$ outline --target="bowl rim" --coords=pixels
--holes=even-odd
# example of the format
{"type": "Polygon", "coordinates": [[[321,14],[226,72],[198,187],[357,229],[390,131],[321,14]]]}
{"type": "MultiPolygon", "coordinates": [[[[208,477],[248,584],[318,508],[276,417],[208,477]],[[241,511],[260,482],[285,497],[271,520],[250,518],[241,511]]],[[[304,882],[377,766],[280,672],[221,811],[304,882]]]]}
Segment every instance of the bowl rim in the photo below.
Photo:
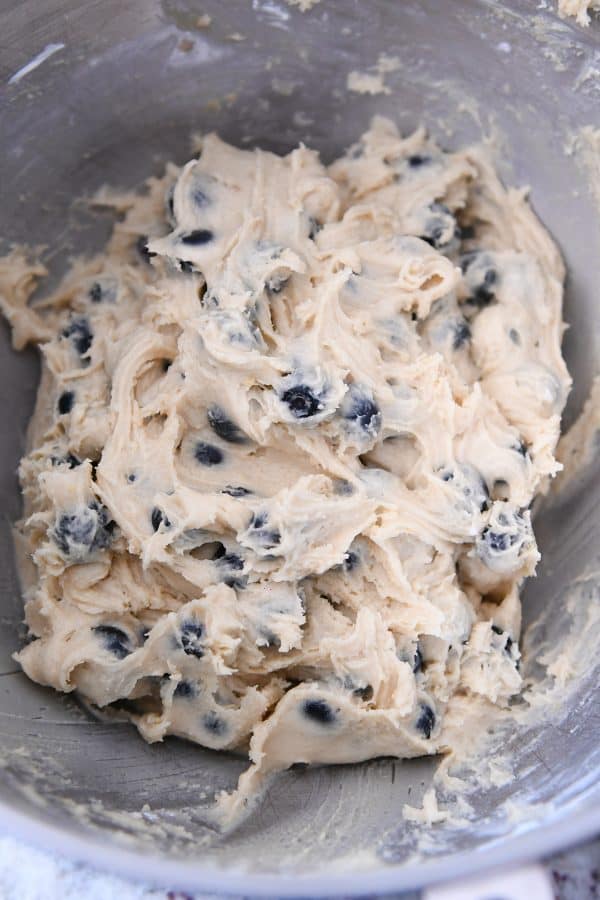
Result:
{"type": "Polygon", "coordinates": [[[162,854],[138,852],[113,845],[92,833],[78,835],[69,828],[36,820],[33,815],[19,811],[0,800],[0,832],[74,863],[84,863],[99,871],[149,886],[173,890],[250,895],[265,897],[353,897],[418,889],[434,883],[473,876],[499,867],[514,866],[540,859],[600,834],[600,803],[586,809],[569,813],[557,820],[532,826],[525,823],[508,838],[475,850],[463,850],[444,858],[410,864],[384,864],[361,871],[353,868],[344,873],[342,866],[335,872],[318,871],[305,875],[296,872],[260,874],[225,868],[186,859],[174,859],[162,854]]]}

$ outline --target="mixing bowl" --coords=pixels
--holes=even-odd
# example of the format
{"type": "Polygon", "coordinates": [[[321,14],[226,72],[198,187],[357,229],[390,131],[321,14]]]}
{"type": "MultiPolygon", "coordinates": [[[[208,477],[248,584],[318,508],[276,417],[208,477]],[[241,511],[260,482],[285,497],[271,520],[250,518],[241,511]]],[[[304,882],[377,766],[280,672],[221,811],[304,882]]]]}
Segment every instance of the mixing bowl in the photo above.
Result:
{"type": "MultiPolygon", "coordinates": [[[[186,161],[191,132],[213,130],[232,143],[286,152],[302,140],[331,160],[358,136],[374,113],[387,114],[407,131],[423,120],[444,146],[453,147],[491,133],[503,177],[514,184],[530,184],[532,204],[559,243],[568,264],[565,353],[575,384],[565,418],[567,426],[582,407],[593,374],[600,320],[599,183],[590,180],[580,128],[600,124],[600,22],[585,31],[530,0],[402,0],[323,0],[304,12],[282,0],[80,0],[10,1],[0,8],[0,30],[3,36],[1,130],[3,168],[2,235],[8,240],[46,246],[43,255],[56,278],[71,254],[101,247],[111,221],[72,199],[88,196],[104,183],[129,189],[160,170],[166,160],[186,161]],[[383,76],[384,92],[360,94],[346,90],[349,71],[374,72],[382,52],[398,60],[383,76]]],[[[0,326],[1,457],[0,630],[0,821],[16,835],[123,873],[186,888],[275,895],[354,894],[396,890],[505,862],[541,855],[600,830],[600,721],[594,699],[600,664],[598,624],[599,588],[593,577],[599,553],[600,481],[592,465],[561,495],[541,507],[535,524],[544,561],[524,592],[525,626],[530,625],[525,673],[547,688],[544,715],[522,716],[504,740],[513,775],[471,788],[466,820],[419,828],[401,819],[402,804],[418,805],[432,778],[436,761],[380,759],[356,766],[291,770],[280,777],[249,821],[227,838],[207,829],[198,810],[219,788],[232,787],[245,761],[173,739],[149,747],[128,724],[96,721],[76,700],[28,682],[11,656],[21,640],[22,608],[11,543],[11,524],[19,515],[20,499],[15,474],[39,374],[34,350],[17,355],[10,348],[8,327],[0,326]],[[542,644],[548,654],[568,638],[577,677],[559,691],[535,658],[542,644]]]]}

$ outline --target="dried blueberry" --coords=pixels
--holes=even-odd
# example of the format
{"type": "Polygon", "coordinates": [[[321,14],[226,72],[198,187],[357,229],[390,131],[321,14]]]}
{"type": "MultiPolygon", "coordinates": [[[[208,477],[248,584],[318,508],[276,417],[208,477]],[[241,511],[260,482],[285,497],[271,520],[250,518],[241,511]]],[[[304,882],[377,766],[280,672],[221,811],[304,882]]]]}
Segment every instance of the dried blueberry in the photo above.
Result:
{"type": "MultiPolygon", "coordinates": [[[[514,642],[511,636],[507,634],[505,639],[504,648],[509,654],[514,643],[514,642]]],[[[491,627],[493,633],[499,636],[505,635],[505,631],[499,626],[493,623],[491,627]]]]}
{"type": "Polygon", "coordinates": [[[97,303],[101,302],[103,298],[103,293],[101,284],[98,282],[94,282],[91,286],[89,290],[89,297],[92,302],[97,303]]]}
{"type": "Polygon", "coordinates": [[[291,412],[296,418],[301,419],[312,417],[322,409],[323,405],[321,401],[308,385],[298,384],[285,390],[281,396],[282,401],[287,404],[291,412]]]}
{"type": "Polygon", "coordinates": [[[75,401],[75,393],[72,391],[65,391],[59,396],[57,405],[59,414],[63,415],[71,412],[75,401]]]}
{"type": "Polygon", "coordinates": [[[148,236],[144,235],[140,235],[137,240],[136,244],[136,248],[138,252],[141,257],[145,262],[149,262],[151,258],[157,255],[155,252],[149,250],[147,244],[148,240],[148,236]]]}
{"type": "Polygon", "coordinates": [[[76,351],[81,356],[86,355],[92,346],[93,337],[88,320],[84,318],[77,318],[72,320],[62,333],[64,337],[68,337],[71,340],[76,351]]]}
{"type": "Polygon", "coordinates": [[[52,535],[57,545],[63,554],[74,559],[81,559],[91,552],[105,548],[110,544],[115,525],[107,509],[94,502],[74,513],[64,513],[59,516],[53,530],[52,535]]]}
{"type": "Polygon", "coordinates": [[[373,687],[370,685],[365,685],[367,686],[357,688],[353,690],[353,694],[361,698],[362,700],[367,702],[371,700],[374,694],[373,687]]]}
{"type": "Polygon", "coordinates": [[[431,214],[426,220],[424,232],[420,235],[421,239],[428,243],[437,250],[441,250],[449,247],[452,242],[460,237],[460,232],[455,219],[449,208],[442,203],[434,202],[429,207],[431,214]]]}
{"type": "Polygon", "coordinates": [[[460,226],[460,240],[470,240],[475,237],[476,231],[474,225],[470,224],[460,226]]]}
{"type": "Polygon", "coordinates": [[[281,539],[281,535],[278,529],[268,528],[268,516],[264,513],[253,515],[249,527],[253,539],[258,545],[264,549],[272,549],[280,543],[281,539]]]}
{"type": "Polygon", "coordinates": [[[238,589],[244,589],[247,584],[247,577],[240,574],[244,568],[244,561],[239,555],[232,553],[225,553],[218,557],[215,561],[222,575],[222,580],[227,586],[238,589]]]}
{"type": "Polygon", "coordinates": [[[527,446],[523,440],[521,440],[511,448],[513,449],[522,456],[526,458],[528,454],[528,450],[527,446]]]}
{"type": "Polygon", "coordinates": [[[420,154],[412,154],[407,160],[410,167],[413,168],[418,168],[427,164],[432,161],[431,157],[426,155],[420,154]]]}
{"type": "Polygon", "coordinates": [[[188,620],[181,625],[180,632],[180,641],[183,651],[188,655],[193,656],[199,659],[204,656],[204,648],[202,644],[201,639],[204,633],[204,628],[202,624],[192,620],[188,620]]]}
{"type": "Polygon", "coordinates": [[[194,455],[197,462],[205,466],[209,467],[223,463],[224,455],[223,451],[214,445],[201,441],[197,442],[194,452],[194,455]]]}
{"type": "Polygon", "coordinates": [[[496,300],[495,287],[498,282],[498,273],[494,266],[490,255],[481,251],[474,251],[466,254],[461,258],[460,263],[470,295],[467,302],[479,309],[485,308],[496,300]]]}
{"type": "Polygon", "coordinates": [[[180,236],[180,241],[187,246],[201,246],[206,244],[213,240],[214,234],[210,229],[197,229],[189,232],[185,233],[180,236]]]}
{"type": "Polygon", "coordinates": [[[289,273],[274,273],[265,283],[265,287],[269,293],[274,294],[280,293],[285,285],[289,282],[290,277],[289,273]]]}
{"type": "Polygon", "coordinates": [[[130,638],[125,631],[115,626],[102,624],[92,627],[92,632],[101,638],[105,649],[119,659],[123,659],[133,651],[130,638]]]}
{"type": "Polygon", "coordinates": [[[201,208],[206,206],[210,204],[210,199],[206,193],[202,189],[196,188],[192,193],[192,198],[194,202],[197,206],[201,208]]]}
{"type": "Polygon", "coordinates": [[[168,220],[171,225],[174,225],[176,221],[175,215],[174,204],[174,186],[171,186],[167,192],[165,200],[166,211],[168,220]]]}
{"type": "Polygon", "coordinates": [[[171,523],[163,511],[157,507],[153,507],[151,514],[151,520],[152,528],[156,533],[160,527],[163,523],[165,528],[169,528],[171,523]]]}
{"type": "Polygon", "coordinates": [[[222,408],[214,404],[207,410],[207,416],[208,422],[213,431],[224,441],[235,444],[243,444],[247,442],[247,437],[237,424],[230,419],[222,408]]]}
{"type": "Polygon", "coordinates": [[[436,718],[433,709],[427,704],[421,703],[419,709],[419,715],[416,722],[416,729],[422,733],[426,739],[430,738],[435,725],[436,718]]]}
{"type": "Polygon", "coordinates": [[[352,551],[348,551],[344,554],[343,567],[345,572],[351,572],[359,565],[360,561],[360,557],[356,552],[352,551]]]}
{"type": "Polygon", "coordinates": [[[235,498],[239,498],[250,495],[253,493],[251,490],[243,486],[237,485],[227,485],[225,488],[221,489],[221,493],[228,495],[235,498]]]}
{"type": "Polygon", "coordinates": [[[471,339],[471,329],[467,322],[464,319],[457,322],[454,329],[454,334],[452,346],[454,350],[458,350],[471,339]]]}
{"type": "Polygon", "coordinates": [[[219,716],[213,709],[204,715],[202,722],[206,730],[218,737],[223,736],[227,731],[227,724],[224,719],[219,716]]]}
{"type": "Polygon", "coordinates": [[[336,714],[329,704],[324,699],[312,699],[304,701],[302,705],[302,712],[307,718],[321,725],[332,725],[336,720],[336,714]]]}
{"type": "Polygon", "coordinates": [[[308,235],[309,239],[314,240],[317,234],[322,230],[323,226],[318,220],[313,217],[309,217],[309,228],[308,235]]]}
{"type": "Polygon", "coordinates": [[[173,696],[190,699],[195,697],[197,693],[195,685],[191,681],[182,680],[176,685],[173,696]]]}
{"type": "Polygon", "coordinates": [[[377,434],[381,426],[382,417],[379,409],[369,392],[360,388],[356,385],[350,385],[342,403],[341,412],[345,419],[355,423],[365,432],[373,437],[377,434]]]}

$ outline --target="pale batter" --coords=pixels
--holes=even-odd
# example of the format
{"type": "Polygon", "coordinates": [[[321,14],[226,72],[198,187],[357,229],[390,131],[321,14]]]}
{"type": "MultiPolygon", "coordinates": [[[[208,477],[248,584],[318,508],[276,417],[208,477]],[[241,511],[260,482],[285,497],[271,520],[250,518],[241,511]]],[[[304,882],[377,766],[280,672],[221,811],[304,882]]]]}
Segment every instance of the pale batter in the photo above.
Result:
{"type": "Polygon", "coordinates": [[[103,255],[75,263],[60,288],[46,301],[27,302],[42,270],[17,249],[0,263],[2,306],[13,326],[15,347],[38,342],[45,369],[20,475],[26,508],[18,529],[31,641],[17,657],[30,678],[63,691],[77,690],[96,706],[126,712],[149,742],[175,733],[211,748],[248,750],[252,765],[220,809],[234,817],[269,774],[295,763],[347,763],[381,755],[410,757],[452,749],[444,712],[476,695],[503,707],[519,689],[520,584],[539,561],[528,506],[560,467],[553,457],[570,380],[560,352],[563,267],[560,254],[519,191],[504,189],[480,149],[444,154],[421,130],[403,139],[392,123],[379,117],[358,143],[328,169],[304,146],[282,159],[266,152],[237,150],[209,134],[198,158],[149,182],[145,194],[99,197],[123,214],[103,255]]]}

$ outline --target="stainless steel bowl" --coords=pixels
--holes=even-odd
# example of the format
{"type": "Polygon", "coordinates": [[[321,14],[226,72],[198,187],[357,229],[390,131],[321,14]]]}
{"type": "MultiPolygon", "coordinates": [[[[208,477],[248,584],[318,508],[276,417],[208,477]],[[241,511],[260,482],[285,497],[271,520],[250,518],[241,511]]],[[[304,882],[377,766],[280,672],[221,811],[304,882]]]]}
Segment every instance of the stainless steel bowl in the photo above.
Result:
{"type": "MultiPolygon", "coordinates": [[[[0,31],[3,35],[1,129],[3,166],[2,235],[8,240],[43,245],[54,274],[62,271],[70,254],[102,245],[110,223],[71,201],[107,183],[130,188],[160,169],[165,159],[186,160],[190,132],[215,129],[228,141],[286,151],[302,139],[331,159],[357,137],[375,111],[389,115],[405,130],[424,120],[445,145],[456,146],[492,128],[504,141],[504,176],[513,183],[531,185],[532,204],[559,242],[568,263],[565,354],[576,382],[566,416],[567,425],[582,405],[598,356],[600,260],[599,203],[577,154],[563,152],[582,125],[600,125],[600,22],[585,31],[526,0],[403,0],[324,0],[305,14],[281,0],[141,0],[89,2],[23,0],[1,4],[0,31]],[[382,52],[399,57],[401,68],[387,75],[390,93],[363,97],[345,90],[348,71],[369,69],[382,52]],[[213,17],[210,27],[203,27],[202,13],[213,17]]],[[[148,747],[129,725],[97,723],[75,701],[28,682],[10,656],[18,645],[22,612],[9,529],[21,506],[15,472],[36,387],[36,353],[14,354],[2,324],[0,367],[3,425],[0,435],[1,562],[0,823],[43,846],[131,875],[186,888],[277,895],[355,894],[397,890],[455,874],[543,854],[600,830],[600,720],[593,704],[599,669],[581,672],[571,698],[554,709],[554,720],[531,727],[516,726],[510,741],[515,775],[508,784],[473,793],[474,815],[468,827],[437,824],[421,857],[414,857],[416,834],[399,816],[406,799],[415,805],[432,778],[434,762],[378,760],[357,766],[291,771],[281,777],[250,821],[226,840],[206,830],[194,807],[218,788],[232,786],[245,762],[173,739],[148,747]],[[518,824],[507,815],[509,798],[526,810],[518,824]]],[[[600,642],[591,620],[580,614],[599,605],[599,584],[586,580],[569,615],[564,604],[576,578],[597,565],[600,486],[597,468],[581,478],[578,487],[538,515],[537,530],[544,562],[525,592],[525,623],[538,620],[529,644],[560,642],[568,632],[588,650],[600,642]]]]}

